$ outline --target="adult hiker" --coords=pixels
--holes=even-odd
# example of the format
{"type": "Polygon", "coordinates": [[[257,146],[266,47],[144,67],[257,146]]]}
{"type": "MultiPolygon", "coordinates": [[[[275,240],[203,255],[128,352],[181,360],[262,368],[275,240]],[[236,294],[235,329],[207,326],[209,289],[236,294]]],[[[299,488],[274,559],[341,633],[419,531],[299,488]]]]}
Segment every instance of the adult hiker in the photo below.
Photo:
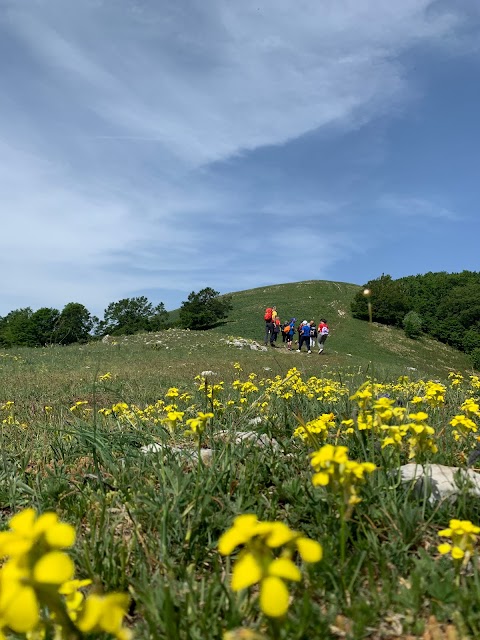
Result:
{"type": "Polygon", "coordinates": [[[304,320],[301,326],[299,342],[297,352],[301,352],[303,344],[306,344],[308,354],[311,354],[310,343],[310,325],[308,321],[304,320]]]}
{"type": "Polygon", "coordinates": [[[326,319],[321,319],[318,328],[318,341],[317,341],[319,349],[319,354],[323,353],[325,344],[329,334],[329,328],[326,319]]]}
{"type": "Polygon", "coordinates": [[[276,308],[275,306],[273,307],[267,307],[264,314],[265,326],[265,338],[264,342],[266,347],[269,342],[271,347],[275,347],[274,340],[275,342],[275,335],[274,330],[275,326],[274,319],[277,315],[276,308]]]}
{"type": "Polygon", "coordinates": [[[315,347],[316,340],[317,336],[317,330],[316,325],[314,320],[311,320],[309,324],[310,324],[310,350],[314,349],[315,347]]]}

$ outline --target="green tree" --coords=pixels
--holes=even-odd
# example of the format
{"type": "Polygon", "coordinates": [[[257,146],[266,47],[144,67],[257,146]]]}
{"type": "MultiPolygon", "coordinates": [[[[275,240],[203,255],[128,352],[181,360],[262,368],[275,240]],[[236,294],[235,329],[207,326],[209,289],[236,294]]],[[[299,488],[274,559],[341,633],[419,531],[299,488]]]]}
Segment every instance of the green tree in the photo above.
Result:
{"type": "Polygon", "coordinates": [[[406,336],[412,339],[416,339],[419,338],[422,332],[422,320],[419,314],[414,311],[409,311],[405,316],[403,320],[403,325],[406,336]]]}
{"type": "Polygon", "coordinates": [[[37,345],[44,345],[54,343],[56,339],[56,332],[60,317],[60,313],[57,309],[44,307],[39,309],[32,314],[31,319],[36,342],[37,345]]]}
{"type": "Polygon", "coordinates": [[[37,346],[36,337],[34,327],[32,323],[32,317],[33,313],[31,307],[10,311],[0,322],[0,343],[5,347],[10,347],[15,345],[20,346],[37,346]]]}
{"type": "Polygon", "coordinates": [[[168,315],[162,302],[154,307],[144,295],[139,297],[126,298],[114,303],[110,303],[104,313],[104,320],[101,324],[101,334],[122,335],[132,334],[141,331],[145,331],[158,330],[165,326],[168,315]]]}
{"type": "Polygon", "coordinates": [[[193,292],[188,296],[188,300],[183,302],[179,312],[180,316],[180,323],[183,328],[196,329],[208,329],[213,327],[227,317],[232,308],[231,296],[220,296],[219,293],[208,286],[197,293],[193,292]]]}
{"type": "Polygon", "coordinates": [[[480,371],[480,348],[475,348],[470,355],[472,362],[474,368],[478,371],[480,371]]]}
{"type": "Polygon", "coordinates": [[[169,314],[166,310],[163,302],[161,302],[154,307],[154,311],[153,316],[150,317],[149,322],[149,331],[158,331],[163,329],[167,326],[169,319],[169,314]]]}
{"type": "Polygon", "coordinates": [[[405,315],[410,309],[407,296],[403,284],[398,281],[393,280],[390,275],[383,274],[380,278],[374,280],[370,280],[356,295],[353,300],[351,306],[353,317],[365,320],[369,320],[368,305],[368,299],[371,302],[373,320],[380,323],[398,326],[402,326],[402,321],[405,315]],[[371,290],[368,298],[364,294],[365,289],[371,290]]]}
{"type": "Polygon", "coordinates": [[[468,330],[463,334],[462,343],[463,350],[467,353],[472,353],[476,349],[480,349],[480,327],[476,327],[468,330]]]}
{"type": "Polygon", "coordinates": [[[95,324],[95,319],[83,304],[72,302],[65,305],[60,315],[56,332],[56,342],[63,344],[69,344],[77,342],[83,343],[87,341],[91,331],[95,324]]]}

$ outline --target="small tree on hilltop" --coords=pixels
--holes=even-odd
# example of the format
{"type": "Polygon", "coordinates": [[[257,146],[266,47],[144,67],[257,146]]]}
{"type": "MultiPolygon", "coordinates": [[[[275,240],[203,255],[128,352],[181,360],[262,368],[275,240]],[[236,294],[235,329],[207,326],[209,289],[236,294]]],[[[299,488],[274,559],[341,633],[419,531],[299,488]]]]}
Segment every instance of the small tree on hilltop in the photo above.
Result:
{"type": "Polygon", "coordinates": [[[419,338],[422,332],[422,320],[419,314],[414,311],[409,311],[405,316],[403,320],[403,325],[406,336],[412,339],[415,339],[419,338]]]}
{"type": "Polygon", "coordinates": [[[183,328],[194,329],[208,329],[213,327],[226,318],[233,307],[230,296],[224,296],[220,297],[219,293],[208,286],[197,293],[193,292],[188,296],[188,300],[183,302],[179,312],[181,325],[183,328]]]}

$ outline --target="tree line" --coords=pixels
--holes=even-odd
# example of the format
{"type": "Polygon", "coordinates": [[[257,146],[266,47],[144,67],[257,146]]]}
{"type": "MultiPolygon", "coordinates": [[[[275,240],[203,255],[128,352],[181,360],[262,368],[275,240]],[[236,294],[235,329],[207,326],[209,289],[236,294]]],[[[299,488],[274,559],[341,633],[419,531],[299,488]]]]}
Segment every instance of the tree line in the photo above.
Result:
{"type": "Polygon", "coordinates": [[[208,287],[198,292],[192,292],[182,304],[177,315],[167,312],[163,302],[154,305],[144,296],[123,299],[109,304],[105,310],[103,320],[91,314],[85,306],[77,302],[71,302],[65,305],[61,311],[54,308],[44,307],[34,311],[29,307],[13,310],[0,319],[0,346],[6,348],[14,346],[26,346],[30,347],[57,344],[66,345],[78,342],[82,343],[108,335],[117,336],[133,334],[139,332],[157,331],[176,326],[187,329],[209,329],[224,321],[232,308],[231,296],[222,296],[212,288],[208,287]]]}
{"type": "Polygon", "coordinates": [[[378,278],[367,282],[352,301],[351,308],[353,317],[369,321],[369,302],[373,321],[404,328],[408,337],[417,338],[425,334],[467,353],[471,356],[474,367],[480,370],[480,272],[462,271],[461,273],[431,272],[422,275],[408,276],[394,280],[390,275],[383,274],[378,278]]]}

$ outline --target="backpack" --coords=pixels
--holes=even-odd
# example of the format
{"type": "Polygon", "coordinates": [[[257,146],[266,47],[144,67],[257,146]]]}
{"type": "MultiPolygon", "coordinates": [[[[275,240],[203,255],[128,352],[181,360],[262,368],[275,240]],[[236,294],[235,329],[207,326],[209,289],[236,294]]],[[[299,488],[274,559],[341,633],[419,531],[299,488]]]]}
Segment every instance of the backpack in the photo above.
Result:
{"type": "Polygon", "coordinates": [[[268,308],[265,310],[264,319],[266,321],[271,321],[272,319],[272,308],[268,308]]]}
{"type": "Polygon", "coordinates": [[[291,328],[290,324],[287,324],[283,329],[283,333],[287,334],[290,333],[291,328]]]}

